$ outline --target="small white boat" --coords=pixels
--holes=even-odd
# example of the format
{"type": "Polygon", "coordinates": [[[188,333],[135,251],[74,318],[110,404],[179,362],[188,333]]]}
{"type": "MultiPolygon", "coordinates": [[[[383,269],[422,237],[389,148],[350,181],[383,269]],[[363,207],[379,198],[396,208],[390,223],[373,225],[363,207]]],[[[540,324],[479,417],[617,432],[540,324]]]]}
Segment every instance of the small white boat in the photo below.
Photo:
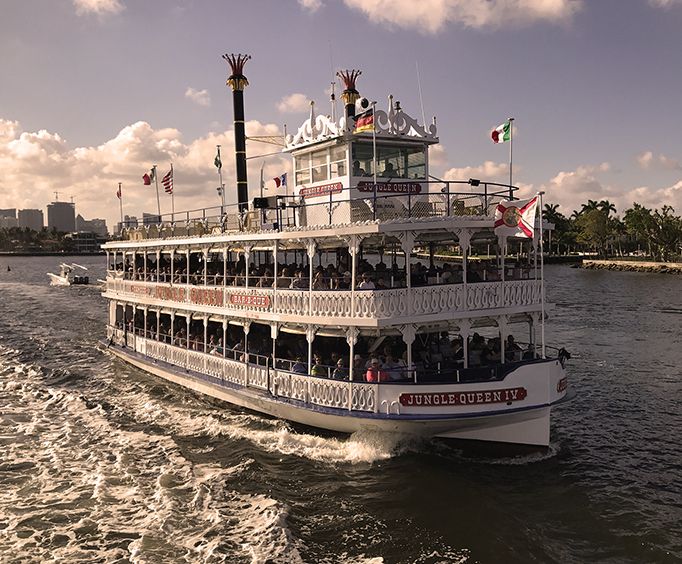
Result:
{"type": "Polygon", "coordinates": [[[72,274],[76,268],[84,271],[88,271],[87,267],[74,263],[60,263],[60,270],[59,274],[47,273],[47,275],[50,279],[50,285],[55,286],[85,285],[89,284],[89,276],[72,274]]]}

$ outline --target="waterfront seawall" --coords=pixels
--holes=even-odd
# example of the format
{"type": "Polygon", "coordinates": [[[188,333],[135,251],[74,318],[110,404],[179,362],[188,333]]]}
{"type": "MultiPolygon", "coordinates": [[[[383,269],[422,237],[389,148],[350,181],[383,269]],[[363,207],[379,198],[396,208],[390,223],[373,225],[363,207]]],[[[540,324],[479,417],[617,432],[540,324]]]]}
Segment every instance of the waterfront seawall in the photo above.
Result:
{"type": "Polygon", "coordinates": [[[682,274],[682,263],[666,262],[640,261],[604,260],[583,260],[582,267],[587,269],[608,270],[629,271],[636,272],[659,273],[682,274]]]}

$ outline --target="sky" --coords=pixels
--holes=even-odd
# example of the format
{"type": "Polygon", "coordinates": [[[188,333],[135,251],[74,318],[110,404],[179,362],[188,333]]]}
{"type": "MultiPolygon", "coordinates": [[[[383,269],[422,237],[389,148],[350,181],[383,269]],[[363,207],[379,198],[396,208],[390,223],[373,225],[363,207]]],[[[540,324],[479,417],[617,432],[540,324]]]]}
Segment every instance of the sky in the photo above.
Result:
{"type": "MultiPolygon", "coordinates": [[[[219,205],[217,170],[213,164],[217,143],[222,146],[223,175],[229,203],[236,201],[232,101],[223,53],[248,53],[252,58],[244,68],[250,84],[244,93],[248,136],[294,133],[310,113],[310,100],[314,100],[316,113],[330,113],[329,90],[337,69],[362,69],[357,85],[361,94],[386,109],[389,93],[399,100],[403,109],[421,122],[422,110],[428,124],[436,115],[440,144],[431,153],[431,173],[440,178],[508,182],[509,144],[493,144],[489,133],[509,116],[514,116],[514,181],[523,196],[545,190],[545,203],[556,203],[566,216],[588,199],[613,201],[621,215],[634,201],[655,209],[669,204],[682,214],[682,111],[682,0],[193,0],[0,0],[0,208],[42,208],[55,199],[75,202],[77,212],[87,218],[105,218],[111,230],[119,219],[118,182],[122,183],[124,214],[156,213],[156,192],[142,183],[142,175],[156,163],[162,176],[174,163],[176,211],[219,205]]],[[[261,164],[268,187],[275,191],[272,178],[292,169],[289,155],[277,155],[248,161],[251,198],[257,194],[261,164]]],[[[248,156],[274,152],[277,147],[248,141],[248,156]]],[[[170,197],[161,193],[161,212],[170,212],[170,197]]]]}

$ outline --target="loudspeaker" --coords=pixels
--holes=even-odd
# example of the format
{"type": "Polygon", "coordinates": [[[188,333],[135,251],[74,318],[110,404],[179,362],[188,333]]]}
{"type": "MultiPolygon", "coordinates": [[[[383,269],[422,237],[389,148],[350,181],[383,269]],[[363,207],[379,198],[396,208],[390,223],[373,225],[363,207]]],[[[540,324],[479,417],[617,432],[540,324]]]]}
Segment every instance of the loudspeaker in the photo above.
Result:
{"type": "Polygon", "coordinates": [[[253,201],[253,208],[256,209],[267,209],[268,207],[268,199],[266,198],[254,198],[253,201]]]}

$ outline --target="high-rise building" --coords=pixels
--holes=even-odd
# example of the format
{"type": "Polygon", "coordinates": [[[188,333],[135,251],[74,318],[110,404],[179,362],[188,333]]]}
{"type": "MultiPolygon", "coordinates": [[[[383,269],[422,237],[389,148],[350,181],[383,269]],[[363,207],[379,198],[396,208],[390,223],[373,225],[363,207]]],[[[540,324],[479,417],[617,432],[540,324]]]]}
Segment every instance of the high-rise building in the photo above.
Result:
{"type": "Polygon", "coordinates": [[[44,218],[43,211],[38,209],[24,209],[18,211],[18,226],[22,228],[28,228],[37,231],[42,231],[44,224],[44,218]]]}
{"type": "Polygon", "coordinates": [[[144,212],[143,215],[143,225],[145,226],[149,226],[159,224],[161,223],[161,219],[159,215],[157,214],[152,214],[144,212]]]}
{"type": "Polygon", "coordinates": [[[53,202],[47,205],[48,225],[49,230],[53,228],[60,232],[72,232],[76,230],[75,219],[75,206],[73,203],[63,202],[53,202]]]}
{"type": "Polygon", "coordinates": [[[11,208],[7,209],[0,209],[0,218],[15,218],[15,220],[17,216],[17,212],[16,208],[11,208]]]}
{"type": "Polygon", "coordinates": [[[0,216],[0,229],[7,229],[19,226],[18,225],[17,218],[10,216],[0,216]]]}
{"type": "Polygon", "coordinates": [[[76,218],[76,231],[83,232],[89,232],[94,233],[101,237],[105,238],[108,236],[108,232],[105,219],[100,219],[98,218],[90,220],[86,220],[79,214],[76,218]]]}

